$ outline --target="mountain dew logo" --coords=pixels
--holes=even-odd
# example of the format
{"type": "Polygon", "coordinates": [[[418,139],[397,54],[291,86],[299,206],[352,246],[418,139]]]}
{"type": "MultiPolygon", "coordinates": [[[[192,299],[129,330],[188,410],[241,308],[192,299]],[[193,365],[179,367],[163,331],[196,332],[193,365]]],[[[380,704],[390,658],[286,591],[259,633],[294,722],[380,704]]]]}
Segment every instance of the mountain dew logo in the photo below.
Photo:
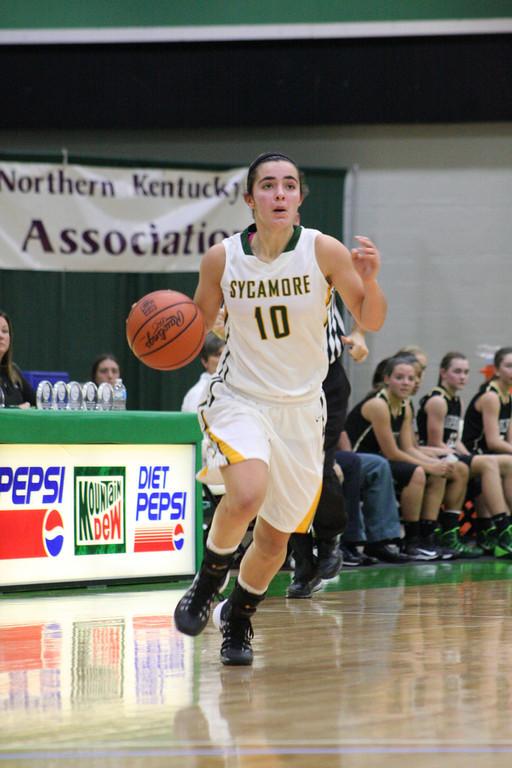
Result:
{"type": "Polygon", "coordinates": [[[75,467],[74,474],[75,555],[117,553],[126,551],[125,520],[125,467],[75,467]]]}

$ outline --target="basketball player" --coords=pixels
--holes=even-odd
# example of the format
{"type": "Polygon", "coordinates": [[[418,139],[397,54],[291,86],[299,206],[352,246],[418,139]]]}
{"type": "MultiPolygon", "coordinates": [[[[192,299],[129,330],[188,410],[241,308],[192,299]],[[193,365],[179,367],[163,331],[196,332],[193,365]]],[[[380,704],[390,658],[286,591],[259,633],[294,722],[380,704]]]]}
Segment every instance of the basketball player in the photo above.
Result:
{"type": "Polygon", "coordinates": [[[414,365],[416,373],[416,381],[411,396],[414,397],[418,392],[421,386],[428,361],[426,353],[422,348],[416,345],[408,345],[399,349],[392,357],[412,356],[416,361],[414,365]]]}
{"type": "Polygon", "coordinates": [[[446,461],[428,457],[415,447],[415,439],[412,427],[412,411],[408,400],[416,382],[416,371],[411,358],[394,357],[388,360],[384,370],[384,380],[382,388],[372,392],[351,410],[348,416],[345,429],[353,450],[384,455],[389,461],[392,473],[400,500],[405,531],[404,551],[412,560],[435,560],[445,555],[434,543],[434,534],[439,509],[445,490],[445,479],[451,468],[446,461]]]}
{"type": "Polygon", "coordinates": [[[512,521],[509,513],[512,508],[512,495],[511,480],[505,466],[512,455],[512,400],[510,392],[512,384],[512,347],[504,347],[497,351],[494,358],[495,376],[490,382],[485,382],[470,402],[465,413],[462,442],[470,453],[497,454],[508,506],[490,518],[478,518],[478,525],[485,527],[479,531],[477,538],[479,544],[485,551],[493,552],[495,556],[509,559],[512,555],[512,521]]]}
{"type": "Polygon", "coordinates": [[[358,237],[359,247],[350,253],[344,245],[330,236],[294,224],[303,196],[303,178],[295,162],[280,153],[266,153],[256,158],[249,167],[245,199],[254,216],[254,225],[210,248],[202,259],[195,299],[210,330],[223,301],[227,312],[226,344],[217,372],[210,383],[207,400],[198,413],[208,443],[208,463],[199,476],[205,482],[224,482],[226,492],[215,512],[200,571],[174,611],[177,629],[189,635],[198,635],[207,625],[212,601],[226,581],[233,556],[251,521],[256,518],[252,542],[241,561],[238,579],[231,596],[215,610],[223,636],[220,659],[226,665],[245,665],[253,663],[251,618],[265,594],[269,584],[285,560],[288,538],[293,531],[308,531],[322,486],[324,404],[321,387],[327,371],[325,323],[331,285],[335,287],[358,325],[365,330],[379,330],[386,316],[386,302],[377,280],[381,257],[375,245],[366,237],[358,237]]]}
{"type": "Polygon", "coordinates": [[[439,525],[434,532],[434,540],[444,553],[445,557],[450,553],[457,558],[473,558],[484,554],[479,548],[467,545],[460,537],[458,529],[458,518],[462,513],[462,507],[467,495],[468,484],[470,477],[469,458],[462,459],[455,456],[452,448],[443,447],[426,440],[424,435],[420,439],[414,404],[412,399],[419,391],[427,366],[428,360],[425,351],[417,345],[409,345],[400,349],[394,356],[412,356],[413,363],[416,374],[416,381],[409,401],[412,413],[413,431],[417,448],[431,458],[447,457],[452,463],[446,478],[445,494],[442,500],[443,510],[438,518],[439,525]],[[452,524],[447,528],[449,519],[452,524]]]}
{"type": "MultiPolygon", "coordinates": [[[[490,494],[496,482],[501,485],[497,464],[490,458],[471,456],[460,440],[460,432],[462,424],[462,405],[458,393],[466,383],[469,372],[467,359],[461,353],[451,352],[444,356],[441,362],[438,385],[420,399],[416,420],[420,447],[434,448],[440,452],[457,459],[456,469],[463,469],[468,478],[480,477],[486,492],[490,494]]],[[[483,554],[483,550],[465,543],[460,537],[459,520],[467,493],[467,479],[458,494],[456,490],[449,496],[448,489],[443,500],[443,508],[439,515],[439,527],[436,532],[438,544],[451,548],[460,558],[473,558],[483,554]]]]}

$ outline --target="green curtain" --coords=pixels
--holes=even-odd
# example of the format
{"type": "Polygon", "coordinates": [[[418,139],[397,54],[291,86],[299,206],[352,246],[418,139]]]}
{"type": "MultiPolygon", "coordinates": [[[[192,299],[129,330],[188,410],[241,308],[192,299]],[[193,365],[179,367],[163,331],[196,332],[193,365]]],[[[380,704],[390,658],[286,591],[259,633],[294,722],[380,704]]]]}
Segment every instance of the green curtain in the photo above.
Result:
{"type": "Polygon", "coordinates": [[[92,361],[101,352],[111,352],[119,359],[123,378],[128,390],[128,409],[159,410],[179,410],[184,393],[198,378],[202,367],[198,359],[183,369],[173,372],[161,372],[150,369],[135,358],[127,345],[125,334],[125,321],[132,304],[148,292],[162,288],[170,288],[192,296],[197,283],[197,273],[88,273],[3,270],[0,274],[0,305],[11,317],[14,329],[13,352],[15,361],[23,370],[46,370],[67,371],[72,379],[89,380],[92,361]]]}

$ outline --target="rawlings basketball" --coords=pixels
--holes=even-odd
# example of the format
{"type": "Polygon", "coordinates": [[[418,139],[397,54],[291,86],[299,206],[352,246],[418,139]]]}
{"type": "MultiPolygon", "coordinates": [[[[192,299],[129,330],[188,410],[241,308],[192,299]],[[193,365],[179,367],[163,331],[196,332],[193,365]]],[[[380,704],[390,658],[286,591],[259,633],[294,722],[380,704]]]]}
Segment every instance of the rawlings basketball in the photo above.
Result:
{"type": "Polygon", "coordinates": [[[185,366],[197,357],[204,343],[205,333],[204,319],[201,312],[192,299],[181,293],[171,290],[158,290],[145,295],[133,306],[126,321],[126,337],[131,350],[138,359],[151,368],[159,370],[174,370],[185,366]]]}

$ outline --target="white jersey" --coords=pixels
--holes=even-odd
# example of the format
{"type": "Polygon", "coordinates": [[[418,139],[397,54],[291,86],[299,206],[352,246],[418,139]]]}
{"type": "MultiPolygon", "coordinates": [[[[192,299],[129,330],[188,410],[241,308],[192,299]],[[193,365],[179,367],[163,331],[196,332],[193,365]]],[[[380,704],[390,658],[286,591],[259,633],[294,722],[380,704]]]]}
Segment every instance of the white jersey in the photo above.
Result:
{"type": "Polygon", "coordinates": [[[282,254],[270,263],[262,261],[253,254],[250,243],[250,232],[254,230],[254,226],[223,241],[226,254],[226,262],[221,284],[227,313],[226,345],[216,373],[226,385],[243,394],[267,401],[308,400],[319,395],[328,367],[326,328],[330,286],[319,268],[315,253],[315,241],[319,231],[298,226],[282,254]]]}

